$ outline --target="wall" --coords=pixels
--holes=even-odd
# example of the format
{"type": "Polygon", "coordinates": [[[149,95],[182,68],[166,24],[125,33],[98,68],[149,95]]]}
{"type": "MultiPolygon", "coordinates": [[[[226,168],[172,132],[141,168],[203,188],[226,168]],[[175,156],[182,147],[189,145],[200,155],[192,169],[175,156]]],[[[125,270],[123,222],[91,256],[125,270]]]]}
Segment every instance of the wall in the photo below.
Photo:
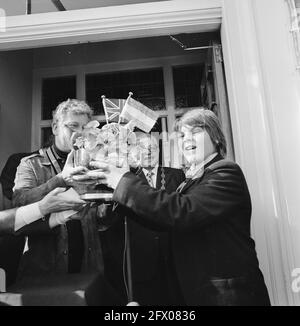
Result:
{"type": "Polygon", "coordinates": [[[0,134],[0,172],[9,155],[13,153],[30,151],[31,132],[32,86],[32,54],[30,50],[22,51],[0,52],[0,134]]]}

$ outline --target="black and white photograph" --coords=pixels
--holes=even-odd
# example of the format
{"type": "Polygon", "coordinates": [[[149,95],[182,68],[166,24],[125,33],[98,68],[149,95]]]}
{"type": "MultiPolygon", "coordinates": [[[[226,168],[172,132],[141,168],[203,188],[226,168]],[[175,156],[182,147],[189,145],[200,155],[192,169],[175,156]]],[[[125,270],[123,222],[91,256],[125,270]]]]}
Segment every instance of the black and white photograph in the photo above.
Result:
{"type": "Polygon", "coordinates": [[[0,0],[0,306],[61,306],[87,306],[100,307],[99,321],[200,320],[202,307],[244,306],[251,307],[300,306],[300,122],[300,0],[0,0]]]}

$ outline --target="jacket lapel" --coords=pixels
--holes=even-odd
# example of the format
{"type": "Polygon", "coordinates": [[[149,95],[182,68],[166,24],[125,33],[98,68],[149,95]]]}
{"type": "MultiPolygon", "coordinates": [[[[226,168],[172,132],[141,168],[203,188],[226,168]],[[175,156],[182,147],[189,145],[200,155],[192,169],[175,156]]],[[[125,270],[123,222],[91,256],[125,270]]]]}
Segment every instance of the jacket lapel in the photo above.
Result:
{"type": "Polygon", "coordinates": [[[205,163],[204,170],[206,169],[211,165],[218,161],[223,159],[223,157],[219,154],[215,156],[211,161],[206,164],[205,163]]]}

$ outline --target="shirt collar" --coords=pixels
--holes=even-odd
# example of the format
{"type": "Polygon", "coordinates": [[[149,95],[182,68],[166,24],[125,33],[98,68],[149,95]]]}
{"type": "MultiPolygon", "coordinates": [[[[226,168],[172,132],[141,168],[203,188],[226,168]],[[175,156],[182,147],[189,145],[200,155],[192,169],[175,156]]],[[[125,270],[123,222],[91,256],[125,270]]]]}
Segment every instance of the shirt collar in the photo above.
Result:
{"type": "Polygon", "coordinates": [[[197,165],[193,165],[187,170],[186,174],[187,178],[191,178],[194,179],[199,177],[203,174],[204,166],[214,159],[218,154],[219,153],[215,152],[213,153],[207,157],[204,161],[197,165]]]}
{"type": "Polygon", "coordinates": [[[157,175],[158,168],[158,164],[156,164],[152,169],[148,169],[144,168],[142,169],[144,174],[147,175],[147,174],[150,170],[153,174],[153,175],[157,175]]]}
{"type": "Polygon", "coordinates": [[[67,158],[68,154],[67,152],[64,152],[58,149],[54,142],[52,146],[53,152],[54,150],[54,154],[56,157],[56,159],[60,159],[64,161],[67,158]]]}

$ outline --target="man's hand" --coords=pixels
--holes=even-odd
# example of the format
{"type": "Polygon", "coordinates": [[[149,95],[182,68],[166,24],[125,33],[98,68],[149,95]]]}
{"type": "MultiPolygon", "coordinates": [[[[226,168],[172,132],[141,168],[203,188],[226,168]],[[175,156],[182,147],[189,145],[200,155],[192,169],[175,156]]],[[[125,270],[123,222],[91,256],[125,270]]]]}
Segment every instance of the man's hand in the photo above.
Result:
{"type": "Polygon", "coordinates": [[[56,188],[46,195],[39,203],[39,208],[41,212],[42,215],[44,216],[51,213],[64,211],[69,210],[75,210],[77,211],[82,209],[86,203],[86,202],[80,199],[74,198],[75,199],[64,198],[61,194],[67,189],[63,188],[56,188]]]}
{"type": "Polygon", "coordinates": [[[87,168],[82,166],[76,167],[74,167],[74,150],[72,150],[68,155],[66,162],[62,171],[59,175],[59,177],[60,175],[68,187],[73,185],[73,181],[72,177],[73,175],[82,174],[88,171],[88,169],[87,168]]]}

